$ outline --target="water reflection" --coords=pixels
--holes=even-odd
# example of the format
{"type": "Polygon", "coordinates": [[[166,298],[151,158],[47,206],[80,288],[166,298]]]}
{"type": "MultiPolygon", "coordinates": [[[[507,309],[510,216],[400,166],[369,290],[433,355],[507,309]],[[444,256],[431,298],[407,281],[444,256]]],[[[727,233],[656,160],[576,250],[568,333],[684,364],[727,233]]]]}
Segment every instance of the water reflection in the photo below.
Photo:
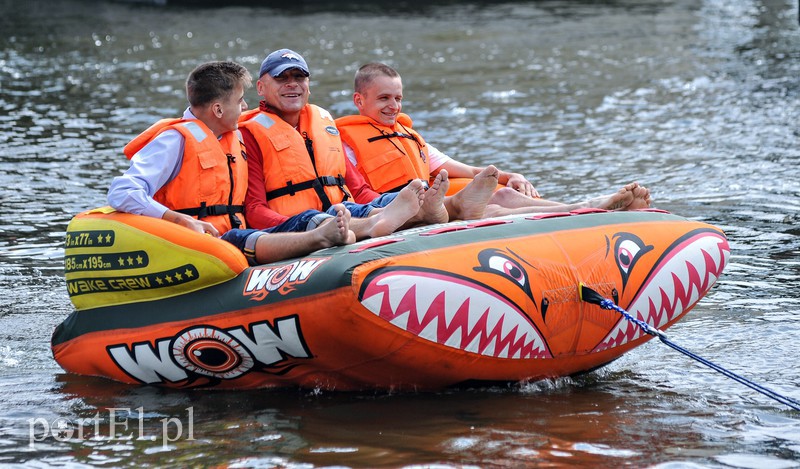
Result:
{"type": "MultiPolygon", "coordinates": [[[[728,446],[723,437],[710,444],[709,436],[721,436],[747,422],[750,411],[738,415],[709,409],[716,398],[688,402],[676,392],[665,387],[657,398],[649,397],[650,389],[639,384],[641,377],[621,372],[607,382],[606,377],[538,383],[520,388],[465,389],[443,393],[387,395],[269,390],[203,394],[116,385],[89,378],[61,377],[59,392],[72,411],[61,416],[66,421],[101,419],[99,426],[85,425],[85,440],[72,439],[70,452],[77,460],[86,462],[135,458],[138,464],[179,465],[204,453],[203,464],[232,463],[248,467],[289,462],[324,465],[332,461],[352,467],[398,467],[413,461],[417,464],[433,464],[445,458],[480,467],[494,465],[519,467],[530,463],[587,466],[602,464],[649,465],[662,459],[647,448],[658,447],[662,454],[699,454],[728,446]],[[118,423],[116,437],[109,437],[109,406],[115,410],[118,423]],[[186,437],[190,429],[196,441],[177,440],[176,420],[181,421],[186,437]],[[213,449],[222,443],[227,449],[223,454],[213,449]],[[90,451],[94,459],[79,456],[90,451]],[[174,419],[167,428],[164,420],[174,419]]],[[[782,427],[797,428],[796,420],[772,417],[770,422],[753,426],[752,431],[765,432],[782,427]]],[[[63,447],[38,449],[55,458],[63,447]]],[[[715,397],[729,406],[726,395],[715,397]]]]}

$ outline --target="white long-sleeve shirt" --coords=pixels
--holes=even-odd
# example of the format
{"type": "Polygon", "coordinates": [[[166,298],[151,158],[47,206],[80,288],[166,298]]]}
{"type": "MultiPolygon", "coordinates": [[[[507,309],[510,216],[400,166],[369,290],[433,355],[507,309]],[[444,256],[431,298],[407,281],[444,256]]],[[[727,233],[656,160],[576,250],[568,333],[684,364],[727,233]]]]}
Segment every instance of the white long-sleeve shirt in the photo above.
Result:
{"type": "MultiPolygon", "coordinates": [[[[185,142],[183,135],[175,130],[168,130],[161,133],[132,157],[129,169],[122,175],[113,179],[107,194],[107,200],[110,206],[121,212],[144,215],[157,218],[161,218],[168,208],[153,199],[156,192],[177,176],[181,168],[185,142]]],[[[183,119],[196,119],[188,107],[183,115],[183,119]]]]}

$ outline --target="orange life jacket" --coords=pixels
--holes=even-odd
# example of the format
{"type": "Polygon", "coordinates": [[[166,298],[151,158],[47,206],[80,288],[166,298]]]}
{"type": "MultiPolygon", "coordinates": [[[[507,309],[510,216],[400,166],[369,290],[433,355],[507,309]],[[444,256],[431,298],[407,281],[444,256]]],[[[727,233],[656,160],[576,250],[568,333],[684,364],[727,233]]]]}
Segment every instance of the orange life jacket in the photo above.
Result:
{"type": "Polygon", "coordinates": [[[317,106],[309,104],[301,111],[298,131],[275,114],[256,109],[242,113],[239,126],[250,131],[258,143],[263,160],[263,173],[268,207],[276,212],[290,217],[307,209],[326,210],[332,205],[347,199],[349,195],[345,187],[345,177],[346,167],[339,133],[331,116],[327,111],[317,106]]]}
{"type": "Polygon", "coordinates": [[[390,127],[379,123],[369,117],[357,115],[343,117],[336,120],[336,124],[341,134],[341,139],[355,151],[358,162],[357,167],[370,186],[377,192],[389,192],[398,190],[414,179],[429,180],[430,170],[427,145],[421,136],[411,128],[412,122],[410,116],[400,113],[394,126],[390,127]]]}
{"type": "Polygon", "coordinates": [[[178,175],[157,191],[153,199],[174,211],[183,213],[213,224],[221,234],[233,228],[244,228],[243,205],[247,187],[247,164],[242,154],[242,145],[239,132],[228,132],[218,140],[214,134],[202,121],[194,119],[164,119],[157,122],[125,146],[124,152],[128,159],[132,157],[159,134],[170,129],[180,132],[185,140],[181,167],[178,175]]]}

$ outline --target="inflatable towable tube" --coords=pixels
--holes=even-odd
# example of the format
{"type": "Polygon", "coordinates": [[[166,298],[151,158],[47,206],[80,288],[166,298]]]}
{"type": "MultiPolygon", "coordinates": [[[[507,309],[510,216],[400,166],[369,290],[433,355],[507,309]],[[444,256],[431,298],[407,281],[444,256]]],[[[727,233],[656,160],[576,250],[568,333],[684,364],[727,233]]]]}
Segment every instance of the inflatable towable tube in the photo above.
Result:
{"type": "Polygon", "coordinates": [[[76,215],[67,230],[65,265],[68,292],[76,310],[53,332],[52,349],[55,359],[68,372],[106,377],[123,382],[178,387],[250,388],[288,386],[344,390],[373,389],[433,390],[466,382],[513,382],[571,375],[600,367],[651,338],[617,314],[579,300],[581,282],[660,330],[677,322],[711,289],[729,259],[730,249],[724,233],[716,227],[659,211],[608,212],[596,210],[468,221],[423,227],[349,245],[317,251],[306,257],[251,268],[232,245],[161,220],[100,209],[76,215]]]}

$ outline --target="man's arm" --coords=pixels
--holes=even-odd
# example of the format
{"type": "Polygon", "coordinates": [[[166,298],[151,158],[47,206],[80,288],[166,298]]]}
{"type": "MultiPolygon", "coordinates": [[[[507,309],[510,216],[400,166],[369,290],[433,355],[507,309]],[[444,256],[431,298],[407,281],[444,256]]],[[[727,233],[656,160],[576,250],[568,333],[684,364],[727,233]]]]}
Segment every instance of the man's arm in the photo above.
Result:
{"type": "Polygon", "coordinates": [[[113,179],[107,194],[107,201],[114,209],[123,212],[161,218],[168,208],[152,199],[155,193],[176,176],[180,170],[184,145],[184,138],[178,131],[168,130],[159,135],[132,157],[130,167],[120,176],[113,179]]]}
{"type": "Polygon", "coordinates": [[[173,211],[153,199],[154,195],[177,175],[181,168],[184,149],[184,138],[178,131],[168,130],[159,135],[132,157],[129,169],[122,175],[113,179],[107,195],[107,202],[117,211],[159,218],[178,224],[200,233],[209,233],[215,236],[220,235],[213,225],[173,211]]]}
{"type": "MultiPolygon", "coordinates": [[[[430,155],[432,177],[434,176],[442,169],[447,169],[449,178],[473,178],[485,168],[472,166],[462,163],[442,153],[432,145],[428,144],[430,155]],[[441,162],[436,167],[435,162],[441,162]]],[[[498,169],[499,173],[498,182],[525,195],[532,197],[540,197],[534,186],[521,174],[503,171],[498,169]]]]}
{"type": "Polygon", "coordinates": [[[248,227],[259,229],[271,228],[285,221],[289,218],[269,208],[267,204],[263,167],[263,157],[259,146],[252,134],[246,129],[240,129],[245,146],[247,157],[248,179],[248,186],[245,199],[245,218],[248,227]]]}

